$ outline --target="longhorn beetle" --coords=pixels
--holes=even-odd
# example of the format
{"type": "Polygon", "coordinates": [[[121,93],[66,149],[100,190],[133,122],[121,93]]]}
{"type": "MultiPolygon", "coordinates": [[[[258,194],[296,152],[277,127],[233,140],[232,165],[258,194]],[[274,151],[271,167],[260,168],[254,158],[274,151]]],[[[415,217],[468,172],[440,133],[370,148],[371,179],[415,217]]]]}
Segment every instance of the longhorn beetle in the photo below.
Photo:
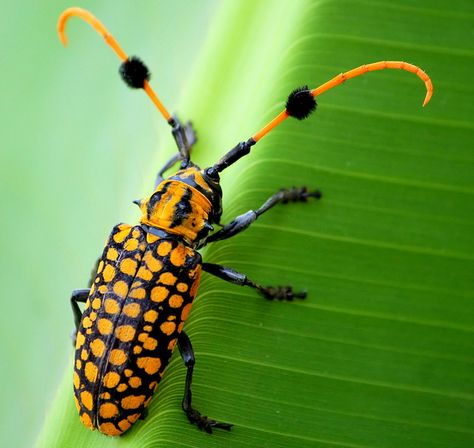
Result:
{"type": "Polygon", "coordinates": [[[90,283],[90,288],[72,291],[71,302],[76,327],[74,372],[73,377],[75,403],[83,424],[92,430],[98,428],[104,435],[117,436],[128,430],[137,419],[145,417],[145,411],[164,372],[176,343],[187,370],[182,407],[189,421],[211,434],[214,427],[229,430],[232,425],[208,418],[192,407],[191,386],[195,360],[192,345],[183,328],[199,285],[201,270],[237,285],[253,288],[267,299],[289,300],[305,298],[306,292],[294,292],[291,287],[265,287],[249,279],[246,275],[226,266],[202,262],[197,250],[211,243],[229,238],[245,230],[261,215],[278,203],[305,202],[310,198],[321,198],[319,190],[309,191],[304,187],[284,189],[271,196],[260,208],[246,212],[225,225],[221,225],[222,205],[222,191],[219,184],[221,172],[247,154],[258,141],[289,116],[304,120],[315,110],[317,96],[349,79],[373,70],[400,69],[416,74],[425,84],[427,90],[423,106],[431,99],[433,88],[430,78],[420,68],[405,62],[385,61],[364,65],[339,75],[312,91],[306,86],[295,89],[289,96],[284,110],[248,140],[239,143],[212,166],[202,170],[190,160],[190,151],[197,139],[191,123],[183,125],[177,117],[170,115],[150,86],[150,72],[138,57],[129,58],[103,24],[88,11],[74,7],[64,11],[58,20],[58,31],[61,42],[66,45],[65,25],[72,16],[80,17],[92,26],[121,59],[120,75],[129,87],[143,88],[170,126],[178,151],[158,172],[155,188],[151,195],[140,201],[135,201],[143,214],[138,225],[119,224],[113,228],[98,263],[97,272],[90,283]],[[180,170],[166,179],[162,175],[181,160],[180,170]],[[80,310],[78,303],[85,303],[84,312],[80,310]],[[222,226],[215,234],[213,224],[222,226]]]}

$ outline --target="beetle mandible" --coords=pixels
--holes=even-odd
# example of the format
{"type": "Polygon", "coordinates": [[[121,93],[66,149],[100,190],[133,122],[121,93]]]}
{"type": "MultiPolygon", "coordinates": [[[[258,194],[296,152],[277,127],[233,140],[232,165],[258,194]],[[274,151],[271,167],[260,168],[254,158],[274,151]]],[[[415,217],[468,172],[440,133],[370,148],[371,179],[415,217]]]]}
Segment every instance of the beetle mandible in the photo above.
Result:
{"type": "Polygon", "coordinates": [[[71,301],[76,326],[74,382],[74,398],[81,419],[85,426],[111,436],[120,435],[129,429],[137,419],[144,418],[146,409],[166,368],[176,343],[187,369],[182,407],[189,421],[210,434],[214,428],[229,430],[232,425],[209,418],[192,407],[191,388],[195,359],[191,343],[183,328],[198,288],[201,270],[234,284],[251,287],[267,299],[291,300],[305,298],[306,292],[296,292],[290,287],[264,287],[230,267],[202,262],[198,249],[210,243],[225,240],[245,230],[261,215],[278,203],[305,202],[310,198],[321,198],[320,190],[308,191],[305,187],[284,189],[271,196],[261,207],[238,216],[228,224],[221,225],[222,205],[222,191],[220,185],[220,173],[247,154],[260,139],[290,116],[300,120],[309,116],[316,108],[316,97],[346,80],[374,70],[401,69],[416,74],[425,84],[427,90],[423,106],[430,100],[433,90],[431,80],[423,70],[409,63],[394,61],[383,61],[361,66],[338,75],[314,90],[304,86],[290,93],[284,110],[248,140],[239,143],[214,164],[203,170],[190,160],[190,151],[197,139],[191,123],[182,124],[176,116],[171,116],[149,84],[150,73],[144,63],[136,57],[129,58],[103,24],[88,11],[75,7],[64,11],[58,20],[58,32],[62,43],[66,45],[65,25],[70,17],[76,16],[86,21],[100,34],[121,59],[120,74],[129,87],[143,88],[170,126],[178,151],[158,172],[155,188],[151,195],[137,202],[143,215],[137,225],[120,224],[114,227],[98,262],[97,271],[88,289],[73,290],[71,301]],[[163,177],[164,173],[180,161],[180,171],[167,178],[163,177]],[[84,312],[80,310],[78,303],[85,303],[84,312]],[[212,234],[214,224],[222,227],[212,234]]]}

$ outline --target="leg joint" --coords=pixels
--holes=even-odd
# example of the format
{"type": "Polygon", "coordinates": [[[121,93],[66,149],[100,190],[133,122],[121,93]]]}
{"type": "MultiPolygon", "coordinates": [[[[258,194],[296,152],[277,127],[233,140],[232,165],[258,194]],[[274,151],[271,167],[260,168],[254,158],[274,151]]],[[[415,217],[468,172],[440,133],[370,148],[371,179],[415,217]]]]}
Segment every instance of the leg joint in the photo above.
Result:
{"type": "Polygon", "coordinates": [[[203,263],[201,268],[205,271],[222,279],[241,286],[253,286],[253,282],[250,281],[245,274],[243,274],[229,267],[216,264],[208,263],[203,263]]]}

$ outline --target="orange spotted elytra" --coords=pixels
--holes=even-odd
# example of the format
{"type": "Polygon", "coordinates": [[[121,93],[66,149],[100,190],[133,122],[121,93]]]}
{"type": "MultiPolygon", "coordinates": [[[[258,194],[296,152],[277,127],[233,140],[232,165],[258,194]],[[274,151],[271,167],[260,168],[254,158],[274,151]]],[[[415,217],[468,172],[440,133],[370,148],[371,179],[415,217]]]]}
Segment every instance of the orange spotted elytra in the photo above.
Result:
{"type": "Polygon", "coordinates": [[[291,300],[305,298],[306,292],[296,292],[290,287],[266,287],[252,281],[245,275],[229,267],[202,262],[198,249],[208,244],[229,238],[246,229],[261,215],[278,203],[305,202],[310,198],[321,198],[319,190],[309,191],[306,187],[284,189],[273,195],[259,208],[240,215],[226,225],[221,225],[222,195],[219,176],[222,171],[248,153],[259,140],[289,116],[304,120],[315,110],[317,96],[349,79],[371,71],[387,69],[402,69],[416,74],[425,84],[427,91],[423,106],[430,100],[433,90],[430,78],[420,68],[404,62],[386,61],[364,65],[337,76],[316,89],[310,89],[306,86],[294,90],[289,96],[284,110],[248,140],[239,143],[212,166],[202,170],[190,160],[190,151],[197,139],[190,122],[183,125],[176,116],[171,116],[149,85],[150,74],[144,63],[136,57],[129,58],[103,24],[88,11],[78,8],[69,8],[59,17],[58,30],[61,41],[66,45],[65,26],[70,17],[77,16],[89,23],[106,40],[122,61],[119,73],[130,88],[143,88],[171,127],[179,151],[158,171],[155,188],[150,196],[135,202],[140,208],[142,216],[138,225],[119,224],[112,230],[97,266],[97,271],[88,289],[74,290],[71,299],[76,328],[73,382],[75,402],[83,425],[111,436],[121,435],[139,419],[144,419],[146,409],[166,369],[172,352],[177,344],[187,370],[182,407],[189,421],[210,434],[214,428],[229,430],[232,425],[206,417],[191,406],[191,385],[195,360],[191,343],[183,328],[198,288],[202,270],[234,284],[251,287],[267,299],[291,300]],[[180,170],[164,179],[163,174],[180,160],[180,170]],[[85,303],[84,312],[80,310],[78,303],[85,303]],[[222,227],[213,234],[215,224],[222,227]]]}

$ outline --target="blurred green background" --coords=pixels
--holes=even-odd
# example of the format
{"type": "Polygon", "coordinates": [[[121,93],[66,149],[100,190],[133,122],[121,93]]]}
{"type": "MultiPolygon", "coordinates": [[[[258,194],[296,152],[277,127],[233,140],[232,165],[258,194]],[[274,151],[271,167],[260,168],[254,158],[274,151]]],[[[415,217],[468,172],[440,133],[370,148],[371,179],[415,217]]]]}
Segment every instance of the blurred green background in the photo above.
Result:
{"type": "Polygon", "coordinates": [[[271,304],[255,298],[253,293],[206,277],[187,327],[198,356],[194,394],[200,409],[214,417],[237,424],[232,432],[206,436],[188,425],[179,407],[185,371],[175,356],[147,418],[121,439],[109,439],[83,429],[74,411],[70,378],[72,318],[69,303],[71,289],[85,287],[93,264],[112,225],[139,218],[131,201],[146,194],[153,182],[156,168],[174,150],[167,126],[142,93],[126,90],[116,73],[119,61],[87,24],[73,19],[68,25],[69,48],[62,48],[54,31],[59,13],[71,4],[58,1],[5,6],[1,19],[2,53],[2,197],[4,201],[2,248],[3,311],[0,329],[2,402],[0,408],[1,446],[33,446],[42,428],[41,446],[214,446],[468,447],[474,445],[474,325],[473,282],[474,215],[473,94],[472,90],[474,7],[471,1],[277,1],[198,1],[80,2],[103,20],[129,54],[139,54],[152,70],[152,83],[167,107],[194,121],[201,137],[194,159],[206,165],[276,115],[290,89],[305,83],[315,86],[344,70],[381,59],[402,59],[419,65],[431,75],[436,89],[432,102],[422,110],[423,85],[414,75],[394,71],[367,75],[322,96],[317,114],[305,123],[287,122],[224,176],[225,220],[254,207],[280,187],[304,184],[321,187],[325,195],[321,204],[274,209],[247,232],[206,252],[208,261],[230,264],[264,283],[292,283],[311,292],[305,303],[271,304]]]}
{"type": "MultiPolygon", "coordinates": [[[[137,219],[136,207],[131,202],[153,185],[158,141],[162,139],[173,148],[168,128],[143,93],[127,90],[117,73],[119,61],[96,33],[81,20],[72,20],[68,25],[69,45],[66,49],[58,42],[56,23],[61,11],[75,3],[63,1],[27,2],[3,4],[0,31],[2,39],[2,99],[0,104],[2,121],[1,182],[3,205],[2,259],[3,309],[0,330],[1,361],[0,446],[32,446],[39,432],[60,380],[69,366],[72,347],[70,336],[73,324],[69,302],[71,289],[86,286],[91,269],[112,226],[121,221],[137,219]]],[[[150,67],[154,84],[166,105],[173,110],[180,99],[183,86],[191,75],[201,44],[208,34],[209,24],[215,9],[215,2],[140,2],[82,1],[77,5],[94,11],[116,35],[127,52],[140,54],[150,67]]]]}

